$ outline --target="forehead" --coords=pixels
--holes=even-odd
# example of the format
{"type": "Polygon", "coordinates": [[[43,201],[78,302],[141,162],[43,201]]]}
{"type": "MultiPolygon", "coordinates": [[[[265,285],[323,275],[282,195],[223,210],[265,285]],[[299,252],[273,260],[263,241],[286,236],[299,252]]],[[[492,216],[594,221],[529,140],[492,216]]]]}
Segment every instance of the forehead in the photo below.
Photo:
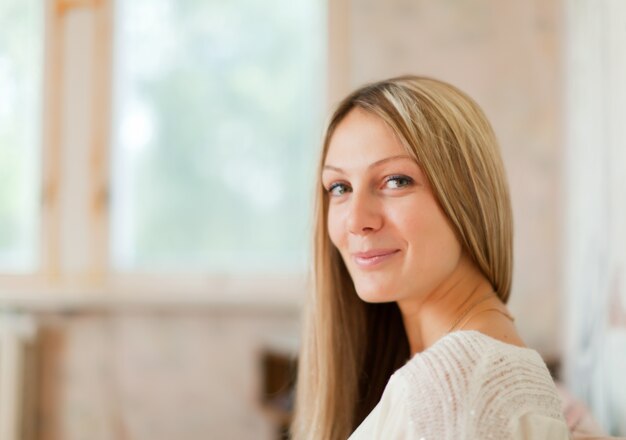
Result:
{"type": "Polygon", "coordinates": [[[339,123],[330,139],[325,164],[341,167],[350,165],[358,167],[361,165],[366,166],[374,162],[393,156],[407,154],[406,150],[395,133],[380,117],[359,108],[355,108],[339,123]]]}

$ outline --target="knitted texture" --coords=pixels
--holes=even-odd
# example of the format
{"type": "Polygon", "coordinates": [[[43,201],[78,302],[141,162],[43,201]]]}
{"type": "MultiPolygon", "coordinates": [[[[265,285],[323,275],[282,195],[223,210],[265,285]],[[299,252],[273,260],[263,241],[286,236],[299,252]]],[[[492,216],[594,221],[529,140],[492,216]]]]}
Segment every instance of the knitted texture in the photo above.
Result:
{"type": "Polygon", "coordinates": [[[506,439],[535,438],[539,432],[550,432],[545,438],[569,438],[561,409],[561,401],[545,363],[536,351],[507,344],[476,331],[458,331],[446,335],[425,351],[416,355],[392,375],[380,402],[351,438],[386,438],[392,431],[396,437],[416,439],[506,439]]]}

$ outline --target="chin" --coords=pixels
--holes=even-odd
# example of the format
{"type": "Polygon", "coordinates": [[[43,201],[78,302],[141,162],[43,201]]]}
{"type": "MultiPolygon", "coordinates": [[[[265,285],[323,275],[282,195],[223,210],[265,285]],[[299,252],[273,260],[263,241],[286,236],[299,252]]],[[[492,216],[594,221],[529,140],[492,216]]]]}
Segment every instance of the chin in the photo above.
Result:
{"type": "Polygon", "coordinates": [[[373,289],[370,287],[366,289],[362,288],[356,288],[357,294],[362,301],[369,303],[384,303],[397,301],[394,295],[389,292],[382,289],[373,289]]]}

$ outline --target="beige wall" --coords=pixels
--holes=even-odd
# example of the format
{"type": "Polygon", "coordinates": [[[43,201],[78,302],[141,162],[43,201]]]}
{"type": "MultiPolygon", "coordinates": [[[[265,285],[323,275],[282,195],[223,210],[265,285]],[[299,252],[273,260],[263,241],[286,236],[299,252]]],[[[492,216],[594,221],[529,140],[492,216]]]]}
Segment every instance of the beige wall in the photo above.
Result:
{"type": "Polygon", "coordinates": [[[76,314],[40,314],[40,399],[38,429],[40,440],[140,440],[273,439],[273,428],[258,408],[261,389],[260,353],[266,348],[288,350],[298,325],[291,312],[254,312],[223,309],[219,310],[136,312],[87,312],[76,314]]]}

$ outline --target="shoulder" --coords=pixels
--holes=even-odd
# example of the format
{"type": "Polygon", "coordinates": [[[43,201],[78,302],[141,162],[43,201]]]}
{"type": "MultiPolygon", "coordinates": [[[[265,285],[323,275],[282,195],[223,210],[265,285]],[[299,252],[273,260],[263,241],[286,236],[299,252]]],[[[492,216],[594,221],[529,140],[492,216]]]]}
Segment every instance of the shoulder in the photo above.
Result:
{"type": "Polygon", "coordinates": [[[561,411],[561,404],[556,388],[547,368],[540,355],[535,350],[513,345],[472,330],[451,333],[440,340],[428,350],[417,355],[396,373],[406,388],[411,417],[420,420],[423,415],[425,401],[432,408],[437,408],[439,414],[447,413],[446,418],[464,432],[474,432],[475,438],[487,438],[487,434],[500,433],[501,437],[493,438],[509,438],[519,420],[527,420],[529,414],[552,421],[561,427],[564,423],[561,411]]]}
{"type": "Polygon", "coordinates": [[[434,344],[422,353],[418,353],[401,368],[398,373],[411,376],[412,371],[423,373],[425,369],[433,368],[468,377],[478,369],[485,368],[491,365],[495,366],[496,360],[503,357],[513,360],[525,359],[543,366],[543,361],[537,352],[524,346],[523,343],[506,335],[492,335],[485,332],[474,330],[463,330],[450,333],[441,338],[434,344]]]}
{"type": "Polygon", "coordinates": [[[521,340],[513,336],[501,335],[494,336],[475,330],[464,330],[451,333],[443,337],[427,350],[416,355],[401,368],[397,373],[405,374],[430,368],[435,368],[446,371],[451,374],[457,374],[467,378],[477,379],[482,375],[496,374],[501,375],[535,373],[551,382],[549,372],[543,360],[538,352],[525,346],[521,340]]]}
{"type": "Polygon", "coordinates": [[[545,363],[538,352],[529,348],[512,345],[476,332],[475,336],[485,341],[481,357],[474,365],[468,389],[469,398],[480,406],[488,406],[492,409],[501,405],[507,407],[510,414],[517,412],[521,413],[533,409],[534,404],[552,416],[560,418],[561,403],[556,387],[545,363]]]}

